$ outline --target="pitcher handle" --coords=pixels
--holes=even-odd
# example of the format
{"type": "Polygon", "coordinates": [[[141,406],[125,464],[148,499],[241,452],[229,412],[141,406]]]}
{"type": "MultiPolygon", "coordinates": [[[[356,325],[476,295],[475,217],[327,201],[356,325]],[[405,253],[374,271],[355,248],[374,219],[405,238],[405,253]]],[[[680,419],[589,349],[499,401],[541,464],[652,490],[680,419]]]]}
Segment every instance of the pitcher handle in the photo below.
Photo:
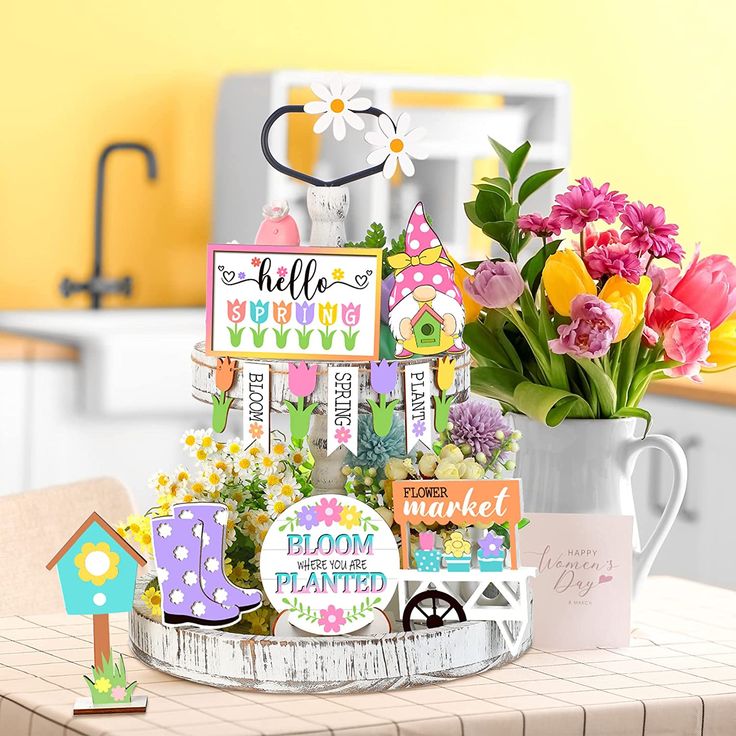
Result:
{"type": "Polygon", "coordinates": [[[669,436],[653,434],[634,441],[629,445],[626,460],[627,477],[631,477],[638,456],[645,450],[652,449],[661,451],[670,459],[674,473],[673,485],[662,514],[654,529],[645,544],[639,549],[634,549],[633,587],[633,595],[636,596],[648,574],[654,561],[674,523],[683,501],[687,483],[687,462],[685,453],[679,444],[669,436]]]}

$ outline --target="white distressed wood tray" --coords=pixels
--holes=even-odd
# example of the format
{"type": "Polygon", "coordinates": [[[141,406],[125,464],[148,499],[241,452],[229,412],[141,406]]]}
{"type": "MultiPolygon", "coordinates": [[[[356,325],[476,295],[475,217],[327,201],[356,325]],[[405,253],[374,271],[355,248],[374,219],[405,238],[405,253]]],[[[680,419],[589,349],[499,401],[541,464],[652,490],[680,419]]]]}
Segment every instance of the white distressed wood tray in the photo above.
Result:
{"type": "MultiPolygon", "coordinates": [[[[145,611],[139,595],[152,578],[146,577],[138,582],[134,607],[128,616],[131,650],[144,663],[172,675],[204,684],[269,692],[308,693],[380,691],[436,683],[471,675],[502,665],[514,659],[496,623],[488,621],[473,621],[426,631],[402,632],[374,636],[295,638],[241,635],[222,630],[211,631],[194,627],[165,627],[145,611]]],[[[531,632],[521,645],[519,656],[531,646],[531,632]]]]}
{"type": "MultiPolygon", "coordinates": [[[[370,413],[370,408],[366,399],[378,400],[378,395],[370,388],[370,362],[348,362],[332,363],[328,361],[310,361],[310,364],[318,364],[316,388],[309,400],[319,403],[314,413],[322,414],[327,404],[328,378],[327,367],[331,365],[348,366],[359,366],[360,401],[359,408],[362,413],[370,413]]],[[[197,342],[191,353],[192,367],[192,395],[201,402],[212,404],[212,394],[218,393],[215,383],[215,370],[218,357],[205,354],[204,342],[197,342]]],[[[271,364],[271,411],[285,414],[289,411],[283,401],[293,398],[288,388],[288,361],[262,361],[271,364]]],[[[456,395],[455,403],[465,402],[470,396],[470,351],[466,350],[450,357],[456,358],[454,388],[450,391],[456,395]]],[[[389,395],[389,400],[398,399],[396,411],[403,411],[403,373],[406,365],[426,362],[429,358],[400,359],[399,376],[395,391],[389,395]]],[[[242,371],[249,361],[237,358],[238,362],[235,379],[232,389],[227,393],[234,398],[232,409],[242,409],[242,394],[243,390],[242,371]]],[[[440,394],[433,383],[432,392],[434,396],[440,394]]]]}

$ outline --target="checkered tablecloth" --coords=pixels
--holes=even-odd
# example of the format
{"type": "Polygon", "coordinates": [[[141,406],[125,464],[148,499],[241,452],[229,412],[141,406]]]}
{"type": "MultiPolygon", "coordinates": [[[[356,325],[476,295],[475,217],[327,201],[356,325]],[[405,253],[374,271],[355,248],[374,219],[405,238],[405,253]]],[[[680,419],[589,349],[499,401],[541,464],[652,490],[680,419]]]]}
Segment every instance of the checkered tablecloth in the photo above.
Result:
{"type": "MultiPolygon", "coordinates": [[[[598,736],[731,736],[736,734],[736,593],[673,578],[652,578],[636,608],[630,648],[549,653],[533,649],[514,663],[483,674],[433,686],[373,694],[308,696],[264,694],[215,688],[176,679],[143,665],[132,656],[126,658],[127,670],[140,682],[138,691],[150,697],[147,714],[72,717],[72,701],[88,692],[81,679],[91,663],[91,621],[66,615],[0,617],[0,735],[9,736],[133,735],[138,736],[246,736],[252,734],[318,734],[348,736],[564,736],[573,735],[598,736]]],[[[113,649],[128,655],[125,615],[111,618],[113,649]]]]}

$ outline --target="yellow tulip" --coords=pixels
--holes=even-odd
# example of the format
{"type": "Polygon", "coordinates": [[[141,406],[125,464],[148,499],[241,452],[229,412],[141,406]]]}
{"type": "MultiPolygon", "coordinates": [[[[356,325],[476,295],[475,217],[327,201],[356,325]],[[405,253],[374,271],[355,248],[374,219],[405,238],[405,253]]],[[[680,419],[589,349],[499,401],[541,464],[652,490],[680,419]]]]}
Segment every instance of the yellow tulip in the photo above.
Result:
{"type": "Polygon", "coordinates": [[[703,368],[702,370],[711,372],[722,371],[736,366],[736,313],[735,313],[714,330],[711,332],[708,346],[710,353],[707,359],[709,363],[715,363],[715,366],[708,368],[703,368]]]}
{"type": "Polygon", "coordinates": [[[563,316],[570,316],[572,300],[580,294],[596,295],[596,289],[595,282],[588,272],[582,260],[577,253],[569,249],[562,249],[550,256],[546,262],[542,275],[542,282],[548,298],[557,313],[563,316]]]}
{"type": "Polygon", "coordinates": [[[329,302],[318,305],[318,315],[320,323],[326,327],[331,326],[334,324],[337,318],[337,304],[332,304],[329,302]]]}
{"type": "Polygon", "coordinates": [[[458,262],[452,256],[448,256],[454,267],[454,281],[461,295],[465,313],[465,320],[466,324],[476,321],[480,315],[482,306],[471,297],[466,291],[464,287],[465,279],[470,277],[469,272],[458,262]]]}
{"type": "Polygon", "coordinates": [[[646,300],[652,285],[649,277],[642,276],[638,285],[629,282],[621,276],[615,275],[608,280],[599,294],[599,298],[620,311],[623,316],[622,321],[614,342],[619,342],[627,337],[643,319],[646,300]]]}
{"type": "Polygon", "coordinates": [[[452,385],[454,378],[456,361],[448,357],[445,357],[438,360],[437,369],[437,375],[436,380],[438,388],[442,391],[447,391],[452,385]]]}

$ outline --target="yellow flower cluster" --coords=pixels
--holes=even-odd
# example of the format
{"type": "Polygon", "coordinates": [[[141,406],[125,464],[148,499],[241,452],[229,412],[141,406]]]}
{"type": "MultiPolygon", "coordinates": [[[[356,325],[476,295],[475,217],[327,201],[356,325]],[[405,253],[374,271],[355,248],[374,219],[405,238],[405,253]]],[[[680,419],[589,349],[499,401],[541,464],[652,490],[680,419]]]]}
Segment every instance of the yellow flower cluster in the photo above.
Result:
{"type": "Polygon", "coordinates": [[[471,547],[470,543],[465,539],[460,531],[453,531],[445,542],[444,544],[445,554],[460,558],[469,555],[471,547]]]}

